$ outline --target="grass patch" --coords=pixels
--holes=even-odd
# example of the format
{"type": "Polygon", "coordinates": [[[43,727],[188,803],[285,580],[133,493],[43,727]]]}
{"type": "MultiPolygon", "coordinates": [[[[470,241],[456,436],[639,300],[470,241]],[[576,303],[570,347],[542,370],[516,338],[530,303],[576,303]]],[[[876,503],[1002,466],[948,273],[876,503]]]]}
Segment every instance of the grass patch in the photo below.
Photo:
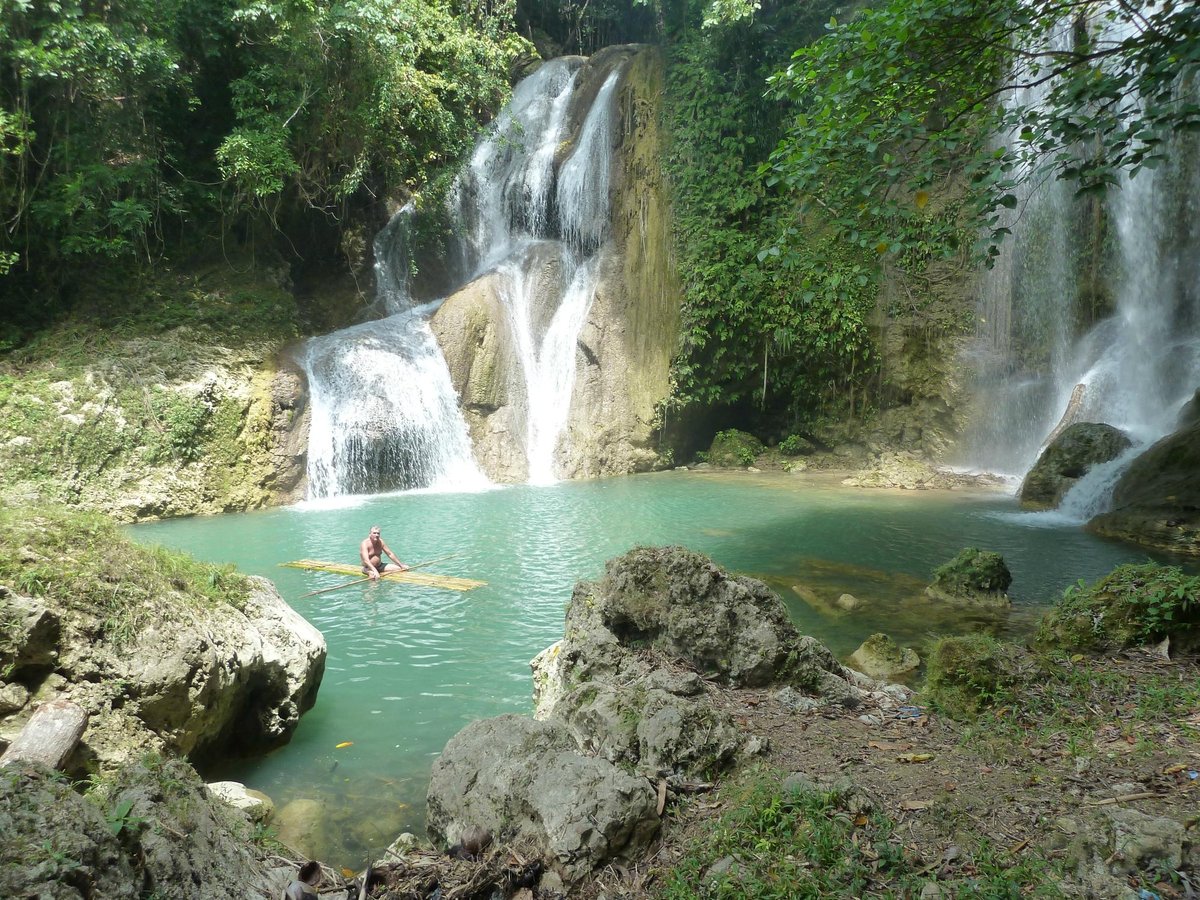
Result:
{"type": "Polygon", "coordinates": [[[204,609],[226,604],[242,610],[249,595],[250,581],[230,565],[219,566],[197,561],[191,557],[161,548],[140,546],[125,538],[111,521],[102,515],[53,507],[10,508],[0,509],[0,583],[61,608],[94,616],[98,623],[98,637],[119,645],[127,643],[148,623],[169,618],[181,605],[204,609]]]}
{"type": "MultiPolygon", "coordinates": [[[[754,898],[758,900],[793,898],[877,897],[897,898],[917,896],[930,877],[924,861],[909,857],[896,833],[896,824],[886,815],[863,807],[863,798],[851,790],[790,790],[783,787],[785,773],[765,768],[747,769],[722,790],[728,808],[715,822],[707,823],[689,845],[682,860],[667,872],[656,895],[661,900],[693,900],[697,898],[754,898]]],[[[982,837],[974,847],[966,847],[954,873],[944,871],[938,876],[944,896],[979,898],[1058,897],[1050,864],[1035,856],[1015,861],[982,837]]]]}

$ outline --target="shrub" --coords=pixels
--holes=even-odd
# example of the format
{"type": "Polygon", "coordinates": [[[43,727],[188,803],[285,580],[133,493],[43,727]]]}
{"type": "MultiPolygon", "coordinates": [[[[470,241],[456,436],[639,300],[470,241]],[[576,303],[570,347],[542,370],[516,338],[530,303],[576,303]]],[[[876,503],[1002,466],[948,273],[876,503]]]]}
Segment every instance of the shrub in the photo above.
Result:
{"type": "Polygon", "coordinates": [[[1200,575],[1186,575],[1180,567],[1147,563],[1121,566],[1089,587],[1082,580],[1066,590],[1054,608],[1043,617],[1035,637],[1037,643],[1067,649],[1108,651],[1159,641],[1168,636],[1195,638],[1200,621],[1200,575]]]}

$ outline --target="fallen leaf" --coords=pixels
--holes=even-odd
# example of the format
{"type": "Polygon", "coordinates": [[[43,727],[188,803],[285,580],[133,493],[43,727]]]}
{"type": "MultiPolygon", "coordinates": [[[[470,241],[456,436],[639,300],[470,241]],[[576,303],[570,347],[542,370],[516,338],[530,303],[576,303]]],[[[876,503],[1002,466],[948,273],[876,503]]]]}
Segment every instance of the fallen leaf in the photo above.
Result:
{"type": "Polygon", "coordinates": [[[924,209],[928,202],[930,195],[928,191],[920,190],[915,193],[914,202],[918,209],[924,209]]]}
{"type": "Polygon", "coordinates": [[[341,870],[343,877],[348,878],[354,878],[355,874],[354,870],[346,867],[342,867],[341,870]]]}
{"type": "Polygon", "coordinates": [[[933,805],[933,801],[919,800],[905,800],[898,805],[901,810],[916,811],[927,809],[933,805]]]}
{"type": "Polygon", "coordinates": [[[1161,774],[1168,775],[1175,774],[1187,770],[1189,766],[1186,764],[1177,764],[1166,767],[1161,774]]]}
{"type": "Polygon", "coordinates": [[[950,782],[948,781],[943,783],[943,789],[948,792],[954,792],[957,788],[957,784],[954,782],[950,782]]]}
{"type": "Polygon", "coordinates": [[[352,741],[344,741],[335,745],[335,749],[341,749],[352,746],[354,742],[352,741]]]}
{"type": "Polygon", "coordinates": [[[908,763],[922,763],[933,759],[934,755],[930,753],[905,753],[897,756],[896,761],[908,763]]]}

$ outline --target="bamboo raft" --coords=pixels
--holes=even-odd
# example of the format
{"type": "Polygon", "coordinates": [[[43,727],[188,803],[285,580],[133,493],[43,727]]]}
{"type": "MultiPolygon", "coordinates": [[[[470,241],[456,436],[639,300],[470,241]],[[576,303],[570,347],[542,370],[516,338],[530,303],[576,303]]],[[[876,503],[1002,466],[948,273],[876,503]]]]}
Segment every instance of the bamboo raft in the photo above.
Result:
{"type": "MultiPolygon", "coordinates": [[[[485,585],[486,581],[409,570],[407,571],[381,574],[380,578],[410,584],[460,591],[467,591],[485,585]]],[[[304,559],[279,564],[283,566],[345,575],[362,576],[361,566],[304,559]]]]}

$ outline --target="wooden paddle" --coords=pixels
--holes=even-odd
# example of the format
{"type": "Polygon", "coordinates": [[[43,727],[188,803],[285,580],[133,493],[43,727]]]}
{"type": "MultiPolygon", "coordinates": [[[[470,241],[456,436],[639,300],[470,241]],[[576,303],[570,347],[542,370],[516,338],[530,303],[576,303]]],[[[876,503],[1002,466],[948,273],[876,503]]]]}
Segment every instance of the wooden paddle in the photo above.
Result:
{"type": "MultiPolygon", "coordinates": [[[[297,599],[301,599],[342,589],[372,580],[370,575],[347,583],[309,592],[297,599]]],[[[460,556],[462,552],[456,552],[409,566],[405,571],[409,571],[420,568],[455,557],[460,556]]],[[[380,577],[386,577],[382,572],[380,577]]],[[[398,573],[388,573],[391,574],[400,574],[398,573]]]]}

